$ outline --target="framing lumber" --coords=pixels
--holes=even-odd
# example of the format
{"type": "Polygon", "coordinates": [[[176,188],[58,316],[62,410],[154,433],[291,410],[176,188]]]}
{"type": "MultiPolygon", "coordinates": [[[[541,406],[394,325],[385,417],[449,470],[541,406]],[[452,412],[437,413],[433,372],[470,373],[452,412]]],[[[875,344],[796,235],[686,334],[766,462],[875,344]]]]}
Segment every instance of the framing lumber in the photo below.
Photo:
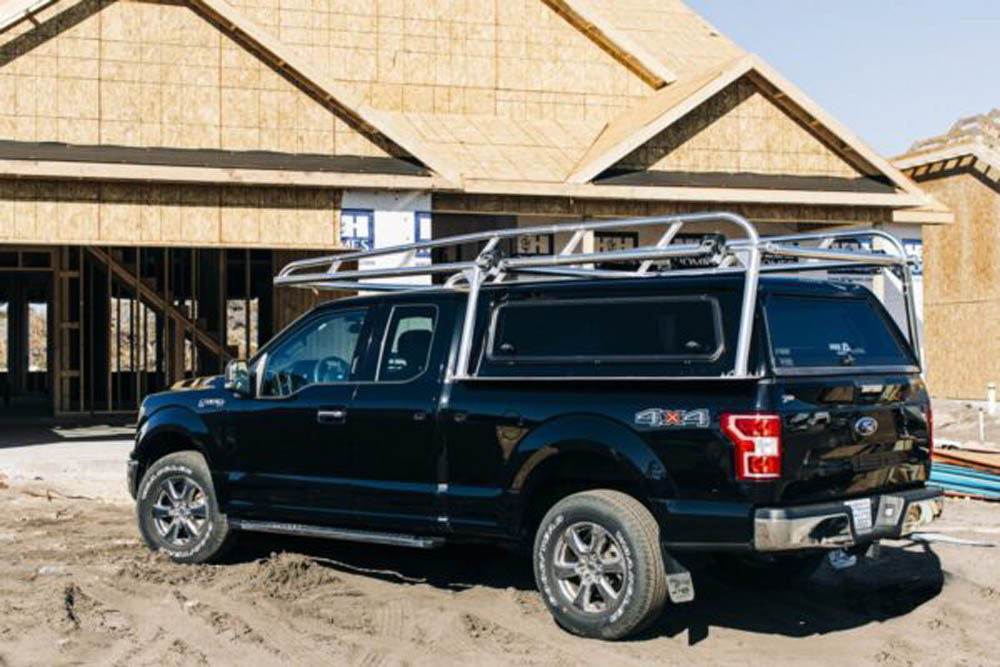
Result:
{"type": "Polygon", "coordinates": [[[438,176],[418,176],[330,172],[303,172],[287,170],[268,170],[110,163],[1,159],[0,164],[0,177],[31,178],[81,181],[149,182],[304,187],[327,187],[367,189],[457,189],[453,183],[438,176]]]}
{"type": "Polygon", "coordinates": [[[565,184],[519,181],[465,180],[463,191],[470,194],[484,194],[565,197],[584,199],[604,199],[728,203],[804,204],[845,206],[886,207],[918,207],[928,204],[928,198],[924,193],[913,194],[908,192],[878,193],[795,190],[745,189],[733,188],[632,186],[600,185],[591,183],[579,184],[565,184]]]}
{"type": "MultiPolygon", "coordinates": [[[[213,336],[203,330],[179,308],[172,303],[164,296],[141,281],[136,281],[131,270],[116,259],[102,248],[89,246],[85,249],[98,260],[106,264],[109,269],[109,277],[112,272],[127,284],[133,285],[137,291],[137,296],[146,300],[165,315],[165,320],[173,320],[179,333],[186,329],[190,330],[196,341],[207,348],[221,359],[229,359],[231,356],[225,346],[213,336]]],[[[183,344],[179,353],[183,360],[183,344]]]]}
{"type": "Polygon", "coordinates": [[[541,0],[592,41],[615,58],[652,87],[661,88],[678,80],[677,75],[625,33],[610,25],[587,0],[541,0]]]}

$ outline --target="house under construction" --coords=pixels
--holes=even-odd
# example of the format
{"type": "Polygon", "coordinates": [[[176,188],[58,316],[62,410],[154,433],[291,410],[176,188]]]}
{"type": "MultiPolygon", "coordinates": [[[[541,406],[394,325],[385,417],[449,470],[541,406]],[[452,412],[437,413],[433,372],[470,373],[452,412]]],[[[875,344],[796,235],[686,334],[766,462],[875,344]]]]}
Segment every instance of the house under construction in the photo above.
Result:
{"type": "Polygon", "coordinates": [[[894,162],[923,188],[951,209],[955,217],[954,224],[928,230],[924,257],[926,326],[925,346],[928,363],[928,384],[936,396],[981,400],[986,397],[987,385],[1000,383],[1000,342],[995,334],[1000,327],[1000,136],[1000,108],[989,113],[960,119],[945,134],[915,142],[907,153],[897,158],[894,162]]]}
{"type": "MultiPolygon", "coordinates": [[[[273,290],[271,277],[285,261],[342,248],[377,247],[461,232],[575,219],[729,209],[752,219],[765,233],[837,226],[880,226],[919,244],[922,226],[949,222],[949,213],[761,59],[747,53],[678,0],[8,0],[0,6],[0,405],[10,414],[133,411],[144,394],[188,376],[218,372],[230,357],[246,355],[318,298],[305,290],[273,290]]],[[[590,235],[584,242],[602,248],[634,246],[663,232],[650,229],[590,235]]],[[[521,254],[553,252],[554,238],[521,236],[508,251],[521,254]]]]}

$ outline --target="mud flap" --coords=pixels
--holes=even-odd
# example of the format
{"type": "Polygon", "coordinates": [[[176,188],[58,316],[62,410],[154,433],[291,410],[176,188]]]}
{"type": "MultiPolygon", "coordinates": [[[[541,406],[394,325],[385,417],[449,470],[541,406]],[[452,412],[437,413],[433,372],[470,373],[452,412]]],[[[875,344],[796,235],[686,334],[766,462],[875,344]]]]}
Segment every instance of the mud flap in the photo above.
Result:
{"type": "Polygon", "coordinates": [[[692,577],[690,571],[661,547],[665,567],[668,590],[668,596],[671,602],[676,604],[690,602],[694,600],[695,595],[692,577]]]}

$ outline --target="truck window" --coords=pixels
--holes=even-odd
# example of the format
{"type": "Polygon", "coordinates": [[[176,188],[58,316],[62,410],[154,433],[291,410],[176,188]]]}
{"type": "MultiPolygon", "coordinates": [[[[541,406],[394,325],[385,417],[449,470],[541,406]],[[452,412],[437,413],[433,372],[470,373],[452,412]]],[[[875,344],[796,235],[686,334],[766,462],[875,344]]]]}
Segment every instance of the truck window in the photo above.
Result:
{"type": "Polygon", "coordinates": [[[492,360],[517,362],[548,361],[590,363],[612,362],[712,360],[722,351],[722,331],[719,305],[716,300],[705,296],[684,297],[615,298],[536,301],[501,305],[494,313],[489,355],[492,360]]]}
{"type": "Polygon", "coordinates": [[[259,396],[287,396],[309,385],[349,381],[354,358],[367,312],[365,308],[320,315],[292,333],[273,350],[268,352],[261,382],[259,396]]]}
{"type": "Polygon", "coordinates": [[[774,362],[777,370],[807,367],[897,366],[910,366],[916,363],[898,331],[876,304],[864,297],[850,298],[810,297],[775,294],[766,299],[765,310],[774,362]]]}
{"type": "Polygon", "coordinates": [[[427,366],[437,315],[437,308],[431,305],[394,306],[386,332],[381,353],[377,379],[381,381],[405,381],[419,376],[427,366]]]}

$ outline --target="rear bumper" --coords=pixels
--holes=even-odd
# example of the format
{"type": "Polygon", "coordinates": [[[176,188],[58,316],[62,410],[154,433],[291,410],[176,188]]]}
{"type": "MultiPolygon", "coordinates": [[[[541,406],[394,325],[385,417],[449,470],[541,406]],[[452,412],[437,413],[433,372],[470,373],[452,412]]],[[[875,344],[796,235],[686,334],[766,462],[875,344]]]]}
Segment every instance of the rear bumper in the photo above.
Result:
{"type": "Polygon", "coordinates": [[[939,515],[942,509],[941,490],[935,487],[875,495],[844,502],[835,502],[776,508],[755,509],[753,547],[757,551],[768,552],[811,549],[836,549],[867,543],[877,539],[902,537],[929,523],[939,515]],[[864,517],[866,513],[870,514],[870,521],[864,517]]]}

